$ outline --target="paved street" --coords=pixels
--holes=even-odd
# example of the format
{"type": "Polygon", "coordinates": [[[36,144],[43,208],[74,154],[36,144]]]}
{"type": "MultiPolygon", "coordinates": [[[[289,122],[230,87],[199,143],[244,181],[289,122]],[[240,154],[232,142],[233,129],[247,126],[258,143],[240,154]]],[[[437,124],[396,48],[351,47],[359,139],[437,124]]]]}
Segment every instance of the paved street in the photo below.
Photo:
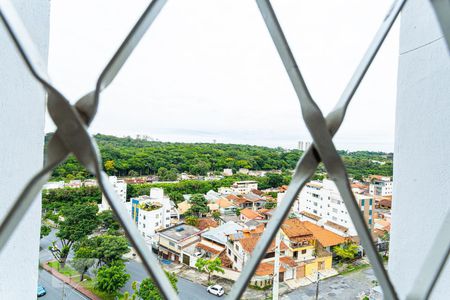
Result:
{"type": "MultiPolygon", "coordinates": [[[[180,299],[184,300],[184,299],[188,300],[219,299],[206,291],[206,287],[203,286],[180,277],[178,277],[178,287],[180,299]]],[[[126,263],[127,267],[127,270],[131,277],[126,286],[122,290],[121,292],[128,291],[132,292],[131,285],[134,280],[139,282],[148,277],[148,276],[142,264],[133,260],[126,263]]]]}
{"type": "Polygon", "coordinates": [[[47,300],[86,300],[88,299],[77,291],[73,289],[70,285],[65,284],[61,281],[46,271],[40,268],[39,273],[39,282],[46,290],[48,294],[38,299],[47,300]]]}
{"type": "MultiPolygon", "coordinates": [[[[62,298],[62,282],[55,278],[44,270],[39,270],[39,280],[47,290],[48,294],[47,296],[40,298],[44,300],[51,299],[87,299],[85,298],[75,298],[80,296],[73,293],[79,293],[74,291],[67,285],[65,286],[65,290],[69,289],[73,291],[66,297],[73,297],[71,298],[62,298]],[[54,278],[54,283],[52,282],[52,278],[54,278]]],[[[179,277],[178,284],[180,299],[196,300],[211,299],[217,299],[219,298],[209,294],[204,286],[179,277]]],[[[130,275],[130,279],[122,290],[122,292],[128,291],[132,293],[131,285],[134,280],[139,282],[148,277],[148,276],[142,264],[133,260],[131,260],[126,263],[127,271],[130,275]]],[[[41,246],[40,257],[41,262],[47,261],[53,258],[53,257],[48,248],[52,241],[56,240],[55,230],[51,230],[53,231],[47,236],[41,239],[40,246],[41,246]]]]}
{"type": "MultiPolygon", "coordinates": [[[[372,281],[376,279],[371,268],[361,271],[357,271],[344,276],[340,275],[320,281],[319,288],[319,299],[357,299],[358,294],[364,291],[369,291],[374,286],[372,281]]],[[[288,294],[284,295],[281,299],[286,300],[306,300],[315,299],[316,288],[316,284],[312,284],[307,286],[298,288],[298,289],[288,294]]]]}

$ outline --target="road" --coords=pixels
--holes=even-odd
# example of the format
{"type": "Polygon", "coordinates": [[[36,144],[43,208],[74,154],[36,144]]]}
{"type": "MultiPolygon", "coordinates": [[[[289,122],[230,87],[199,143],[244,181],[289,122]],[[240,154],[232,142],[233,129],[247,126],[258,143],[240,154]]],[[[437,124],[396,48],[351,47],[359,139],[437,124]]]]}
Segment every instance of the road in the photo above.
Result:
{"type": "MultiPolygon", "coordinates": [[[[219,299],[206,291],[206,287],[196,283],[194,283],[179,276],[177,285],[179,293],[180,299],[184,300],[184,299],[188,300],[219,299]]],[[[121,290],[123,292],[127,291],[132,292],[131,286],[133,281],[137,281],[139,282],[148,277],[149,277],[142,264],[133,260],[126,263],[127,269],[127,273],[131,276],[125,287],[121,290]]]]}
{"type": "MultiPolygon", "coordinates": [[[[364,291],[369,291],[374,285],[372,281],[376,280],[372,269],[364,269],[366,270],[358,271],[344,275],[339,275],[319,282],[319,299],[356,299],[359,294],[364,291]]],[[[310,300],[315,299],[316,288],[316,284],[312,284],[307,286],[298,288],[298,289],[281,297],[282,300],[310,300]]]]}
{"type": "Polygon", "coordinates": [[[39,284],[45,287],[47,294],[39,299],[46,300],[87,300],[89,299],[74,289],[69,285],[65,284],[61,281],[46,271],[40,268],[39,273],[39,284]]]}
{"type": "MultiPolygon", "coordinates": [[[[218,298],[208,293],[205,286],[192,282],[183,278],[179,277],[177,285],[179,292],[180,299],[193,300],[201,300],[205,299],[207,300],[218,299],[218,298]]],[[[42,297],[43,300],[52,299],[87,299],[85,298],[61,298],[62,294],[62,285],[60,281],[55,278],[55,285],[51,280],[52,276],[44,270],[40,270],[39,275],[39,280],[48,292],[48,296],[42,297]]],[[[126,263],[127,273],[130,274],[130,279],[121,291],[122,293],[126,291],[133,292],[131,286],[133,281],[137,281],[139,282],[150,276],[148,276],[142,264],[133,260],[126,263]]],[[[41,248],[40,255],[40,261],[44,262],[52,259],[53,257],[51,253],[48,249],[52,242],[57,239],[55,235],[55,230],[52,230],[48,236],[42,238],[40,244],[41,248]]],[[[65,289],[68,288],[67,284],[65,289]]],[[[73,255],[69,255],[70,258],[73,255]]]]}

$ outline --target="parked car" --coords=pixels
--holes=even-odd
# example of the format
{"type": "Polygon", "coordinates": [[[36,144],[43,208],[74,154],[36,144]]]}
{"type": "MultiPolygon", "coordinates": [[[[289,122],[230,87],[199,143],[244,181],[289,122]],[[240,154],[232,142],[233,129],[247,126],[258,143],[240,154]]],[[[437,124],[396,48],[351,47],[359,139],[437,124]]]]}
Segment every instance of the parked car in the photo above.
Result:
{"type": "Polygon", "coordinates": [[[207,290],[208,292],[209,293],[220,297],[224,295],[224,288],[222,286],[215,284],[217,285],[208,286],[207,290]]]}
{"type": "Polygon", "coordinates": [[[46,291],[45,289],[42,285],[38,285],[37,288],[37,296],[40,297],[46,295],[46,291]]]}

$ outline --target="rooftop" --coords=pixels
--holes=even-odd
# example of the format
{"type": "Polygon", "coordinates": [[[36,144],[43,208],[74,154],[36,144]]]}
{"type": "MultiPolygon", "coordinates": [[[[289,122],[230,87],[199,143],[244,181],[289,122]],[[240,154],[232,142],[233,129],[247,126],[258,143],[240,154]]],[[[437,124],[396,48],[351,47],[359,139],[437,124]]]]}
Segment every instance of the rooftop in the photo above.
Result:
{"type": "Polygon", "coordinates": [[[232,221],[223,224],[217,227],[205,232],[201,234],[202,237],[213,241],[223,245],[225,245],[227,241],[227,235],[233,234],[237,232],[238,230],[242,229],[242,226],[232,221]]]}
{"type": "Polygon", "coordinates": [[[202,231],[197,228],[193,226],[182,223],[159,231],[160,236],[164,236],[174,240],[177,241],[181,241],[189,237],[197,234],[202,231]]]}
{"type": "Polygon", "coordinates": [[[263,219],[263,216],[256,212],[248,208],[246,208],[240,211],[241,215],[242,215],[249,219],[263,219]]]}
{"type": "Polygon", "coordinates": [[[311,231],[305,226],[303,222],[296,218],[291,218],[293,219],[288,219],[284,221],[284,222],[281,226],[281,228],[284,234],[291,239],[301,237],[312,237],[313,235],[311,231]]]}
{"type": "Polygon", "coordinates": [[[333,246],[341,244],[345,242],[344,238],[332,232],[312,223],[307,221],[303,222],[303,223],[306,228],[313,233],[314,237],[315,238],[316,238],[323,247],[326,247],[333,246]]]}

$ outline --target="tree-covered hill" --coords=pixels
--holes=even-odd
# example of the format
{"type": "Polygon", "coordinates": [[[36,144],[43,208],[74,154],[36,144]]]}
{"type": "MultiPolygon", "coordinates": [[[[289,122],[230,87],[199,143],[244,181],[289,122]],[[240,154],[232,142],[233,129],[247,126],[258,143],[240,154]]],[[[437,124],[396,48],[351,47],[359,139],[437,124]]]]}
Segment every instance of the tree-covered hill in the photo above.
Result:
{"type": "MultiPolygon", "coordinates": [[[[236,171],[240,168],[246,168],[254,170],[293,170],[302,152],[298,150],[288,150],[280,148],[272,148],[259,146],[231,144],[193,143],[176,143],[149,141],[127,137],[122,138],[108,135],[96,134],[95,138],[99,146],[106,172],[111,175],[124,176],[135,176],[156,174],[161,171],[173,174],[184,172],[196,175],[204,175],[210,171],[220,172],[225,168],[230,168],[236,171]]],[[[339,151],[342,157],[350,175],[358,179],[369,174],[392,175],[392,157],[386,153],[365,151],[353,152],[339,151]]],[[[53,179],[83,179],[90,176],[72,155],[68,160],[53,171],[53,179]]],[[[46,139],[46,144],[51,135],[47,134],[46,139]]],[[[324,171],[323,167],[319,167],[319,172],[324,171]]]]}

